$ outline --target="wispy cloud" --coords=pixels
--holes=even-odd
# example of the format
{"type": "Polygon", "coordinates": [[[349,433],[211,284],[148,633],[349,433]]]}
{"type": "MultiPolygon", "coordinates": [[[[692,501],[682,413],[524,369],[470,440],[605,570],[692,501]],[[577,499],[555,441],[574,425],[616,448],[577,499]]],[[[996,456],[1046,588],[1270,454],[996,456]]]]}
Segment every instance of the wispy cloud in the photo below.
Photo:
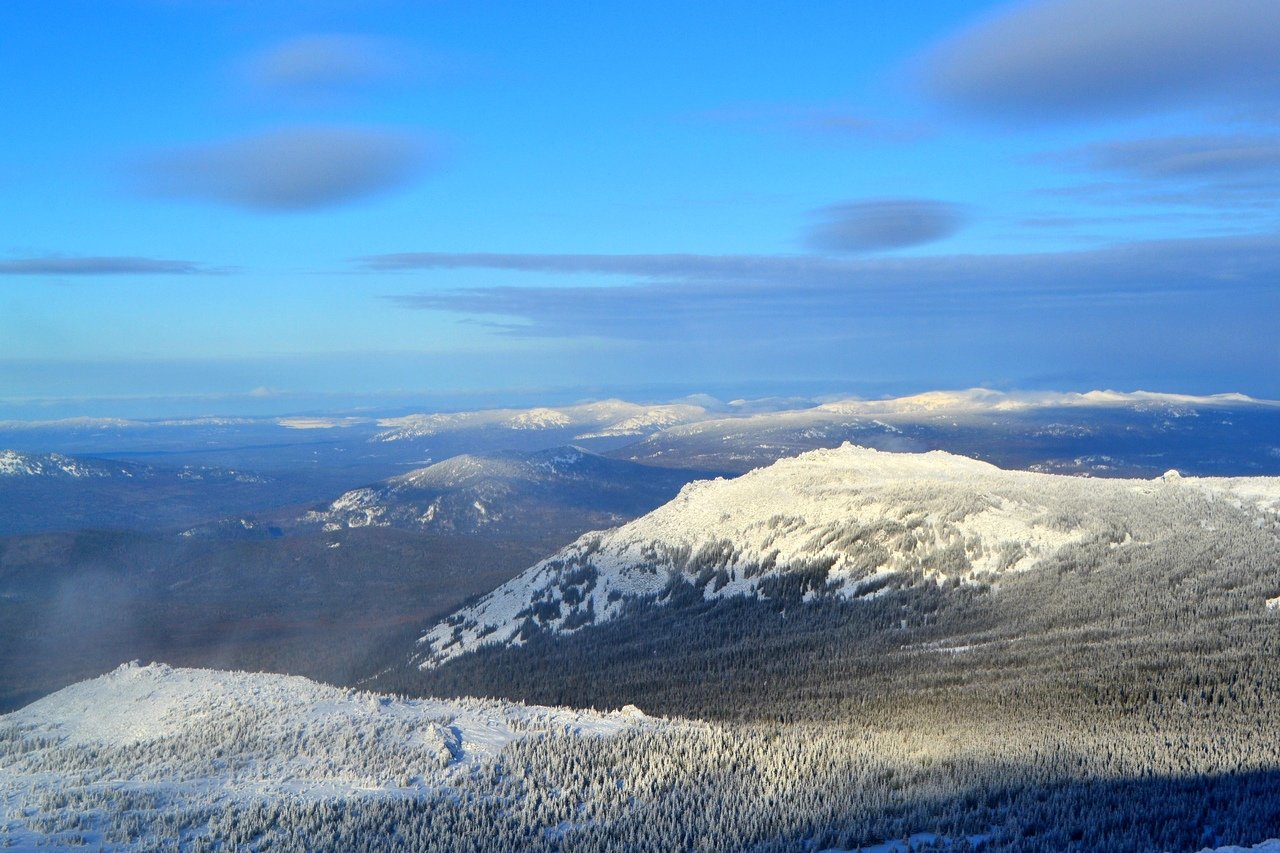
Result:
{"type": "Polygon", "coordinates": [[[51,276],[154,275],[158,274],[181,275],[221,271],[188,261],[126,256],[104,256],[72,257],[53,255],[0,260],[0,275],[51,276]]]}
{"type": "Polygon", "coordinates": [[[807,257],[661,255],[645,256],[411,254],[368,258],[365,268],[382,270],[478,268],[501,270],[640,276],[648,281],[627,286],[500,286],[432,291],[389,297],[405,307],[451,312],[482,319],[509,335],[671,341],[697,334],[700,341],[765,341],[814,337],[838,339],[875,326],[911,328],[917,321],[963,323],[965,317],[987,326],[995,318],[1024,320],[1028,329],[1099,320],[1103,313],[1184,298],[1225,298],[1227,294],[1269,294],[1280,271],[1280,236],[1171,241],[1129,244],[1091,251],[1038,254],[862,259],[807,257]]]}
{"type": "Polygon", "coordinates": [[[1159,180],[1197,178],[1280,177],[1280,135],[1202,135],[1147,138],[1111,141],[1089,145],[1060,155],[1065,161],[1078,163],[1094,169],[1159,180]]]}
{"type": "Polygon", "coordinates": [[[808,232],[807,243],[817,250],[835,252],[871,252],[916,246],[939,241],[955,234],[964,224],[966,217],[962,208],[950,203],[926,199],[875,199],[830,206],[818,212],[820,220],[808,232]]]}
{"type": "Polygon", "coordinates": [[[1274,0],[1044,0],[1007,7],[939,45],[921,61],[920,75],[925,89],[942,102],[989,116],[1018,119],[1053,119],[1133,112],[1229,99],[1234,103],[1280,98],[1280,18],[1274,0]]]}
{"type": "Polygon", "coordinates": [[[364,270],[385,272],[471,268],[531,272],[551,272],[665,279],[675,278],[705,281],[746,280],[752,279],[767,280],[792,272],[809,274],[825,268],[838,271],[846,267],[842,261],[802,256],[672,254],[533,254],[412,252],[368,256],[357,261],[364,270]]]}
{"type": "Polygon", "coordinates": [[[1213,134],[1109,140],[1041,156],[1037,160],[1092,172],[1104,179],[1059,189],[1053,193],[1104,203],[1144,204],[1261,212],[1274,211],[1275,198],[1280,190],[1280,136],[1257,134],[1213,134]]]}
{"type": "Polygon", "coordinates": [[[426,161],[425,145],[416,138],[398,131],[351,127],[310,126],[283,129],[218,142],[173,149],[147,157],[136,165],[135,175],[140,190],[154,196],[202,200],[268,211],[305,210],[339,204],[405,185],[419,173],[426,161]]]}
{"type": "Polygon", "coordinates": [[[922,122],[893,120],[875,116],[847,105],[838,105],[748,103],[724,106],[695,113],[690,117],[698,120],[726,124],[735,124],[764,131],[784,133],[815,141],[856,140],[899,143],[916,141],[929,135],[933,131],[922,122]]]}
{"type": "Polygon", "coordinates": [[[265,48],[242,62],[240,68],[243,78],[254,88],[267,93],[306,97],[326,96],[345,93],[403,79],[410,73],[412,66],[409,49],[397,40],[350,34],[314,34],[295,37],[265,48]]]}

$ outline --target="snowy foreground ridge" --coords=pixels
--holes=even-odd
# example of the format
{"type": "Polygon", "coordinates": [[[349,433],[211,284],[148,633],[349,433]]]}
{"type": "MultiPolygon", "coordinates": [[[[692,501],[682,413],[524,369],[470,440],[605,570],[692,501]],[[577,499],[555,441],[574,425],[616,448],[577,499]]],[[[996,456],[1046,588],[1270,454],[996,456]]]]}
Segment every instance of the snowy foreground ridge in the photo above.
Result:
{"type": "Polygon", "coordinates": [[[729,480],[700,481],[687,485],[672,502],[617,529],[589,534],[433,628],[418,642],[419,665],[429,668],[486,644],[520,644],[530,630],[570,631],[618,617],[628,599],[651,597],[660,602],[674,577],[696,584],[706,598],[740,595],[768,596],[773,583],[802,583],[808,597],[827,594],[853,598],[875,594],[896,577],[932,582],[993,580],[1003,573],[1029,570],[1067,545],[1105,537],[1115,549],[1133,546],[1124,520],[1159,512],[1158,500],[1219,501],[1263,512],[1280,511],[1280,478],[1182,478],[1173,471],[1156,480],[1089,479],[1000,469],[987,463],[940,451],[918,454],[880,452],[847,444],[839,448],[809,452],[729,480]]]}
{"type": "Polygon", "coordinates": [[[406,788],[445,782],[450,774],[497,755],[510,742],[541,733],[608,735],[639,725],[659,725],[636,709],[601,713],[474,699],[449,700],[405,699],[329,686],[299,676],[176,668],[157,663],[144,666],[134,662],[92,680],[76,683],[0,719],[28,736],[56,741],[60,747],[138,747],[183,738],[211,738],[215,743],[230,730],[250,726],[255,743],[252,765],[236,767],[236,755],[224,746],[220,760],[207,750],[173,751],[176,760],[191,764],[164,768],[157,780],[199,779],[233,794],[240,788],[255,789],[286,781],[297,793],[406,788]]]}
{"type": "MultiPolygon", "coordinates": [[[[74,780],[78,791],[116,792],[124,779],[130,791],[158,797],[169,807],[226,804],[252,798],[285,796],[313,800],[329,797],[413,796],[427,790],[442,789],[490,761],[514,741],[546,734],[608,736],[635,729],[675,725],[650,718],[633,708],[607,714],[482,700],[408,700],[327,686],[296,676],[174,668],[161,664],[134,664],[64,689],[0,719],[0,802],[11,816],[23,809],[54,809],[59,791],[74,780]]],[[[0,814],[0,836],[35,841],[39,835],[0,814]]]]}

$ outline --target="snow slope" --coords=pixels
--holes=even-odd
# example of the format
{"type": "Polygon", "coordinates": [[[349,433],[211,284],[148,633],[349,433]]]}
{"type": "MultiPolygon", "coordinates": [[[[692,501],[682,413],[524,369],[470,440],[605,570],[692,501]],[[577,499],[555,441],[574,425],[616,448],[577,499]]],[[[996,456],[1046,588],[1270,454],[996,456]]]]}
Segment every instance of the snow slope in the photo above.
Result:
{"type": "Polygon", "coordinates": [[[538,627],[564,632],[617,617],[629,598],[661,597],[673,575],[697,584],[707,598],[741,594],[767,597],[771,584],[781,581],[801,584],[807,597],[829,594],[853,598],[872,594],[895,578],[937,582],[998,578],[1001,573],[1027,570],[1071,543],[1104,538],[1118,548],[1132,545],[1124,520],[1159,511],[1154,498],[1175,489],[1186,500],[1219,500],[1269,511],[1280,507],[1280,478],[1180,478],[1174,471],[1157,480],[1103,480],[1004,470],[983,462],[938,451],[920,454],[880,452],[847,444],[837,449],[812,451],[751,472],[737,479],[692,482],[670,503],[622,527],[586,536],[431,629],[419,642],[420,666],[430,667],[488,643],[520,644],[526,631],[538,627]]]}
{"type": "Polygon", "coordinates": [[[553,733],[603,737],[636,728],[672,725],[647,717],[634,708],[608,714],[477,700],[406,700],[327,686],[296,676],[174,668],[161,664],[132,664],[64,689],[0,719],[0,802],[6,806],[0,836],[21,831],[7,820],[30,809],[45,809],[67,785],[85,791],[144,793],[161,797],[166,807],[177,808],[286,794],[306,798],[412,795],[421,790],[446,786],[459,774],[470,774],[513,741],[553,733]]]}

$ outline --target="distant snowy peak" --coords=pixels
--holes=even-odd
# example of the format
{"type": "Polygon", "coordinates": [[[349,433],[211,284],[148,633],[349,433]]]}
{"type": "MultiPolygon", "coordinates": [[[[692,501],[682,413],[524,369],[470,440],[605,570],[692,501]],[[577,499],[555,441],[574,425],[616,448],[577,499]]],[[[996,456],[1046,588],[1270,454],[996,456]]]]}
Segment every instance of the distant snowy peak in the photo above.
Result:
{"type": "Polygon", "coordinates": [[[134,473],[132,466],[102,460],[73,457],[56,453],[44,454],[30,454],[7,450],[0,450],[0,477],[48,477],[64,479],[97,478],[117,476],[131,477],[134,473]]]}
{"type": "Polygon", "coordinates": [[[1097,480],[1000,469],[983,462],[939,451],[919,454],[881,452],[847,444],[839,448],[809,452],[732,479],[690,482],[673,501],[617,529],[587,535],[433,628],[420,642],[421,665],[432,666],[487,643],[520,644],[531,630],[570,631],[617,617],[628,599],[647,597],[661,600],[674,576],[696,585],[707,599],[732,595],[769,597],[784,587],[805,595],[868,596],[895,582],[969,582],[1031,569],[1069,544],[1092,542],[1116,548],[1131,546],[1138,519],[1161,512],[1160,501],[1223,500],[1234,507],[1280,510],[1280,478],[1097,480]]]}
{"type": "Polygon", "coordinates": [[[482,480],[505,479],[541,480],[551,476],[564,476],[588,460],[605,460],[593,453],[570,445],[531,453],[513,452],[501,452],[486,454],[462,454],[389,480],[388,489],[399,491],[428,488],[455,488],[482,480]]]}
{"type": "Polygon", "coordinates": [[[646,407],[636,413],[622,418],[593,432],[582,433],[579,437],[584,439],[608,436],[638,436],[685,423],[695,422],[708,416],[707,410],[697,406],[672,404],[668,405],[646,407]]]}
{"type": "Polygon", "coordinates": [[[558,410],[546,408],[536,408],[514,415],[505,421],[505,426],[514,429],[523,430],[527,429],[534,430],[569,427],[573,422],[570,416],[558,410]]]}
{"type": "Polygon", "coordinates": [[[309,512],[301,522],[321,525],[330,530],[357,527],[395,527],[444,531],[495,530],[498,526],[551,529],[547,522],[555,515],[557,529],[568,523],[572,536],[591,527],[618,523],[652,509],[671,498],[694,474],[607,458],[571,444],[536,452],[504,451],[485,454],[462,454],[374,485],[345,493],[325,509],[309,512]]]}
{"type": "Polygon", "coordinates": [[[1276,402],[1255,399],[1242,394],[1230,393],[1201,396],[1141,391],[1125,392],[1098,390],[1080,393],[1042,392],[1003,392],[979,388],[957,391],[935,391],[902,397],[879,400],[844,400],[822,404],[816,410],[845,415],[910,415],[955,413],[1009,412],[1056,408],[1159,407],[1218,408],[1233,406],[1276,406],[1276,402]]]}
{"type": "Polygon", "coordinates": [[[323,510],[309,512],[302,521],[320,524],[331,530],[361,527],[435,527],[457,529],[488,525],[500,520],[504,514],[503,500],[521,490],[576,478],[574,468],[589,459],[612,465],[618,464],[575,447],[564,447],[535,453],[505,452],[486,454],[462,454],[393,478],[382,484],[348,491],[323,510]]]}
{"type": "Polygon", "coordinates": [[[382,419],[377,424],[385,429],[376,436],[377,440],[388,441],[421,438],[458,430],[480,428],[523,431],[538,430],[575,430],[581,438],[608,436],[643,435],[674,424],[692,421],[706,417],[706,410],[699,406],[680,404],[644,405],[618,400],[608,400],[599,402],[552,408],[544,407],[529,409],[499,409],[454,413],[410,415],[396,418],[382,419]]]}

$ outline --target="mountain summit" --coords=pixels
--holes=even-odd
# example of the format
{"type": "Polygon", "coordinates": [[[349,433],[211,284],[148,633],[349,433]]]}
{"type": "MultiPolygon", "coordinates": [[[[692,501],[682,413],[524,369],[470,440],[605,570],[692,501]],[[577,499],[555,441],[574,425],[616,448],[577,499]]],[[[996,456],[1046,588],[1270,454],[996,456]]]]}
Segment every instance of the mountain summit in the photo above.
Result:
{"type": "Polygon", "coordinates": [[[882,452],[848,444],[787,459],[735,479],[691,482],[670,503],[617,529],[589,534],[433,628],[420,641],[420,666],[431,667],[486,644],[520,645],[533,631],[569,632],[618,617],[633,599],[663,601],[678,581],[693,585],[708,600],[738,595],[760,598],[780,596],[866,598],[895,586],[926,583],[940,586],[996,583],[1008,573],[1029,571],[1069,546],[1104,544],[1111,552],[1139,546],[1152,536],[1151,522],[1176,510],[1203,519],[1218,511],[1280,510],[1280,478],[1224,478],[1094,479],[1005,470],[976,460],[939,451],[917,454],[882,452]]]}

